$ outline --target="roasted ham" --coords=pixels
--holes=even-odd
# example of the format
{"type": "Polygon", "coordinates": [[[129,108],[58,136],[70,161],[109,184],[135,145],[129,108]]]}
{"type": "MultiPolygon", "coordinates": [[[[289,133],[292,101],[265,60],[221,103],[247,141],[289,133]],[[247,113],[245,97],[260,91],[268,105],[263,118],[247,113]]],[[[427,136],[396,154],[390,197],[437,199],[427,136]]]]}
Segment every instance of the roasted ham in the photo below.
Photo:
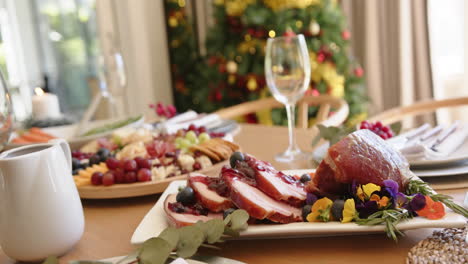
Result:
{"type": "Polygon", "coordinates": [[[297,222],[302,221],[301,213],[300,209],[289,205],[280,201],[275,200],[263,192],[255,186],[256,184],[255,180],[245,175],[241,172],[237,170],[229,168],[222,168],[222,178],[228,187],[229,191],[229,196],[234,204],[239,208],[247,211],[251,217],[258,219],[268,219],[274,222],[283,223],[297,222]]]}
{"type": "Polygon", "coordinates": [[[251,173],[256,183],[256,187],[275,200],[282,201],[294,206],[300,206],[305,203],[306,193],[303,183],[295,178],[275,169],[270,163],[259,160],[247,154],[244,161],[248,166],[239,163],[239,170],[243,172],[247,175],[251,173]]]}
{"type": "Polygon", "coordinates": [[[399,183],[400,191],[404,191],[405,181],[412,174],[409,169],[409,165],[405,158],[399,152],[378,136],[369,130],[365,129],[359,130],[347,136],[337,143],[329,148],[328,152],[316,171],[315,177],[307,186],[308,191],[321,195],[333,196],[343,194],[352,183],[361,184],[373,183],[379,185],[383,185],[383,181],[387,179],[391,179],[399,183]]]}
{"type": "Polygon", "coordinates": [[[208,212],[207,215],[200,215],[189,213],[180,213],[176,212],[170,208],[170,204],[177,204],[176,198],[176,194],[171,194],[166,197],[164,204],[164,208],[167,218],[171,225],[178,227],[186,226],[194,224],[199,221],[205,222],[212,219],[223,219],[223,213],[214,213],[208,212]]]}
{"type": "Polygon", "coordinates": [[[221,212],[233,206],[232,202],[226,197],[221,195],[222,194],[227,195],[227,190],[225,190],[225,184],[220,181],[220,178],[209,177],[205,175],[197,173],[191,173],[188,180],[188,184],[194,191],[198,202],[204,207],[208,209],[212,212],[221,212]]]}

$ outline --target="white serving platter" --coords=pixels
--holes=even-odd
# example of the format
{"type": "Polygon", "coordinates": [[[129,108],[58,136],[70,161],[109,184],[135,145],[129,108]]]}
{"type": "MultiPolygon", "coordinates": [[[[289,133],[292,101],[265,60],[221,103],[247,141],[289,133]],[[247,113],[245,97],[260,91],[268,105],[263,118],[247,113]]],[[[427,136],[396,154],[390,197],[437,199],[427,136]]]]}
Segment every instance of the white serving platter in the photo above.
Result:
{"type": "MultiPolygon", "coordinates": [[[[383,225],[373,226],[360,226],[354,223],[327,222],[325,223],[313,223],[301,222],[301,223],[258,225],[250,225],[247,230],[241,232],[239,239],[248,239],[302,237],[319,236],[333,236],[384,232],[385,227],[383,225]]],[[[132,244],[140,244],[152,237],[158,236],[163,230],[169,226],[163,206],[164,201],[167,195],[177,192],[179,187],[186,185],[186,181],[174,181],[168,187],[151,210],[147,214],[143,219],[135,231],[131,239],[132,244]]],[[[420,217],[416,217],[408,221],[398,224],[399,230],[406,230],[422,228],[441,228],[462,227],[467,223],[464,217],[453,212],[448,209],[445,217],[438,220],[431,220],[420,217]]],[[[312,172],[315,170],[289,170],[284,172],[290,175],[300,175],[306,172],[312,172]]]]}

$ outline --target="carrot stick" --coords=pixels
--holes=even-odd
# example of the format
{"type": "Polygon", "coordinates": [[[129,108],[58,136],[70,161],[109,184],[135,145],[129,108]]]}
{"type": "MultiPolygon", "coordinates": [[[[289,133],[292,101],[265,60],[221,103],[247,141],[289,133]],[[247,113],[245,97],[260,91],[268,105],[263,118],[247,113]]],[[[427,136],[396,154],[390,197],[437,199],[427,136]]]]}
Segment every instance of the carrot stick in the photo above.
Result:
{"type": "Polygon", "coordinates": [[[28,133],[24,133],[22,136],[22,138],[32,142],[47,142],[51,139],[50,138],[42,136],[38,134],[28,133]]]}
{"type": "Polygon", "coordinates": [[[57,138],[45,132],[42,129],[35,127],[31,128],[30,131],[31,133],[40,135],[44,137],[46,137],[50,139],[54,139],[57,138]]]}
{"type": "Polygon", "coordinates": [[[21,137],[16,137],[18,138],[14,138],[12,141],[13,143],[20,144],[29,144],[34,142],[32,142],[27,140],[21,137]]]}

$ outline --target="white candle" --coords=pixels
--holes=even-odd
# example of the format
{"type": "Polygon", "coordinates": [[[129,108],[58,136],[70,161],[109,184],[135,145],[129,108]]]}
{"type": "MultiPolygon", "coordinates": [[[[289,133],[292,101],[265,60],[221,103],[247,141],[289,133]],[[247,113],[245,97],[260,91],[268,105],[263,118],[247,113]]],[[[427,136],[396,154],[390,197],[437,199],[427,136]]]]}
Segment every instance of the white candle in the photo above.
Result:
{"type": "Polygon", "coordinates": [[[35,90],[36,95],[33,96],[32,101],[32,110],[34,119],[40,120],[50,118],[57,118],[61,116],[59,105],[58,97],[56,95],[48,93],[44,93],[44,92],[41,88],[37,87],[35,90]]]}

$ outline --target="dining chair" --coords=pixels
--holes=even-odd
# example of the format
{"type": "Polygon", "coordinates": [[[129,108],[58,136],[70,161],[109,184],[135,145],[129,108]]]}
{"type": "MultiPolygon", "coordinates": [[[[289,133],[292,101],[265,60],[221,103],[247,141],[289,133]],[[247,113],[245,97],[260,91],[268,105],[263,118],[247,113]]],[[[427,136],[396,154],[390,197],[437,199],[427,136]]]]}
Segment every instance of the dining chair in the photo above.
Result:
{"type": "MultiPolygon", "coordinates": [[[[321,124],[327,126],[337,126],[342,124],[348,116],[349,112],[349,107],[345,100],[335,97],[327,95],[321,95],[317,96],[311,95],[307,95],[301,99],[298,103],[297,128],[308,128],[308,106],[320,106],[316,117],[317,121],[317,124],[321,124]],[[332,109],[334,113],[330,114],[332,109]]],[[[278,108],[284,107],[284,105],[277,101],[272,97],[243,103],[231,107],[220,109],[214,113],[217,114],[224,119],[230,119],[252,113],[262,110],[278,108]]]]}
{"type": "Polygon", "coordinates": [[[416,116],[432,112],[442,108],[454,107],[459,106],[468,105],[468,97],[459,97],[455,98],[445,99],[438,100],[434,99],[417,102],[411,105],[407,106],[393,108],[385,111],[369,118],[368,121],[372,122],[381,121],[385,125],[392,124],[405,118],[405,117],[416,116]]]}

